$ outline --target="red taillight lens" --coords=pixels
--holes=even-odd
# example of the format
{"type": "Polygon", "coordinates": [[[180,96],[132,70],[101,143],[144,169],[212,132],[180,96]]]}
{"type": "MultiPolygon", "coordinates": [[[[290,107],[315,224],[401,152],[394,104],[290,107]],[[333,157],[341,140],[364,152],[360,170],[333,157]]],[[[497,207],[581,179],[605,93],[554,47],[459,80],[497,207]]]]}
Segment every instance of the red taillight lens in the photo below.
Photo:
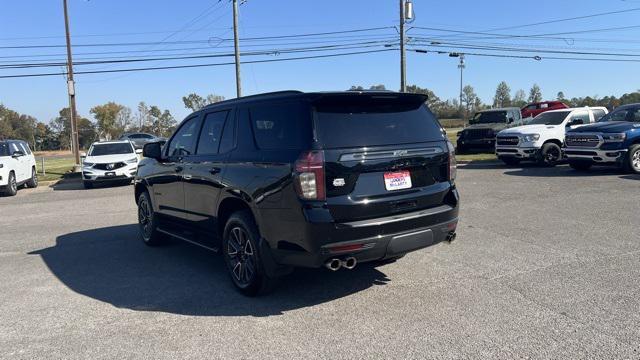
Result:
{"type": "Polygon", "coordinates": [[[325,200],[326,196],[325,185],[324,158],[324,153],[321,151],[309,151],[301,154],[295,164],[296,180],[296,189],[300,198],[308,200],[325,200]]]}
{"type": "Polygon", "coordinates": [[[455,149],[454,145],[450,142],[447,142],[449,157],[448,164],[449,162],[448,171],[448,180],[453,181],[455,180],[457,173],[457,164],[455,156],[455,149]]]}

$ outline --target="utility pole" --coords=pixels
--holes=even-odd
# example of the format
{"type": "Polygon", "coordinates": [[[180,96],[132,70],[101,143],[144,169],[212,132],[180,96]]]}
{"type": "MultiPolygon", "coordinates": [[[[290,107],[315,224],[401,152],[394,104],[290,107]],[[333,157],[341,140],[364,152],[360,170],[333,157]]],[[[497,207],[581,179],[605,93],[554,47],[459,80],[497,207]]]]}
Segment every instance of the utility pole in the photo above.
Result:
{"type": "Polygon", "coordinates": [[[400,14],[399,33],[400,31],[400,92],[406,92],[406,65],[405,42],[405,0],[399,0],[400,14]]]}
{"type": "Polygon", "coordinates": [[[399,32],[400,34],[400,85],[401,83],[400,90],[402,92],[406,92],[406,54],[405,47],[406,43],[405,36],[405,24],[410,23],[414,21],[413,7],[413,3],[409,0],[399,0],[400,14],[399,32]]]}
{"type": "Polygon", "coordinates": [[[465,57],[464,54],[460,54],[459,59],[460,57],[460,61],[458,67],[460,70],[460,108],[461,112],[463,108],[462,102],[463,96],[463,70],[465,69],[465,65],[464,61],[465,57]]]}
{"type": "Polygon", "coordinates": [[[241,86],[240,63],[239,43],[238,34],[238,0],[233,0],[233,24],[234,38],[235,60],[236,81],[237,93],[237,98],[242,96],[241,86]]]}
{"type": "Polygon", "coordinates": [[[75,86],[73,74],[73,64],[71,46],[69,25],[67,4],[67,0],[63,0],[66,37],[67,55],[68,79],[67,84],[69,99],[70,110],[71,136],[71,145],[74,156],[75,163],[74,170],[76,172],[80,171],[80,160],[79,147],[77,123],[75,95],[75,86]]]}

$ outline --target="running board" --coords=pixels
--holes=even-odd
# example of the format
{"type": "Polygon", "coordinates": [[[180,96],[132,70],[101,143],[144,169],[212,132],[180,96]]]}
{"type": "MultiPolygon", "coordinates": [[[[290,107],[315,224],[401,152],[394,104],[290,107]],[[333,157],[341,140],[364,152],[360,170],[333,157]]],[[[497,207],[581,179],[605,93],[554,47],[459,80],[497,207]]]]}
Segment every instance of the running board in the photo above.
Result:
{"type": "Polygon", "coordinates": [[[207,246],[200,243],[192,240],[184,236],[176,234],[158,227],[159,228],[156,228],[157,231],[165,234],[178,239],[192,244],[206,249],[217,253],[219,250],[218,248],[212,247],[207,246]]]}

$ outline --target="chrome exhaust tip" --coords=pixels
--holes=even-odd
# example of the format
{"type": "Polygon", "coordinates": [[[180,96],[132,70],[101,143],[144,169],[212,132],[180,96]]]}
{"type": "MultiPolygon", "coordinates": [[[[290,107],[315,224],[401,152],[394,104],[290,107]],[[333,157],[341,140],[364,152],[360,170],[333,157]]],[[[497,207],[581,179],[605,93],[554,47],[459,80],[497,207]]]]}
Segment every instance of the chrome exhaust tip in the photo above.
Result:
{"type": "Polygon", "coordinates": [[[342,262],[338,259],[336,258],[328,260],[325,264],[325,267],[330,270],[332,271],[336,271],[339,270],[342,265],[342,262]]]}
{"type": "Polygon", "coordinates": [[[355,257],[348,257],[342,262],[342,266],[349,270],[351,270],[355,268],[357,263],[357,261],[355,257]]]}

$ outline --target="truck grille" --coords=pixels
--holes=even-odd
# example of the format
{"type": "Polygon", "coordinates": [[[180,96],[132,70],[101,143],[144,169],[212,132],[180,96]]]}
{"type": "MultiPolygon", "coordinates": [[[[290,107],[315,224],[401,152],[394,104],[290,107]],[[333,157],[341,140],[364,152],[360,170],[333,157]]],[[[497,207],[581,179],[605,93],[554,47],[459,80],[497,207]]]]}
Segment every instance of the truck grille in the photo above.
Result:
{"type": "Polygon", "coordinates": [[[123,167],[127,165],[123,162],[117,162],[119,163],[115,163],[95,164],[93,167],[93,168],[102,170],[106,170],[106,171],[118,169],[123,167]]]}
{"type": "Polygon", "coordinates": [[[463,130],[463,137],[466,139],[486,139],[495,138],[495,134],[492,129],[466,129],[468,130],[463,130]]]}
{"type": "Polygon", "coordinates": [[[565,140],[567,147],[575,147],[596,148],[600,143],[600,139],[597,135],[587,134],[568,134],[565,140]]]}
{"type": "Polygon", "coordinates": [[[497,138],[497,143],[498,145],[511,146],[515,146],[519,144],[519,138],[516,136],[501,137],[503,136],[497,138]]]}

